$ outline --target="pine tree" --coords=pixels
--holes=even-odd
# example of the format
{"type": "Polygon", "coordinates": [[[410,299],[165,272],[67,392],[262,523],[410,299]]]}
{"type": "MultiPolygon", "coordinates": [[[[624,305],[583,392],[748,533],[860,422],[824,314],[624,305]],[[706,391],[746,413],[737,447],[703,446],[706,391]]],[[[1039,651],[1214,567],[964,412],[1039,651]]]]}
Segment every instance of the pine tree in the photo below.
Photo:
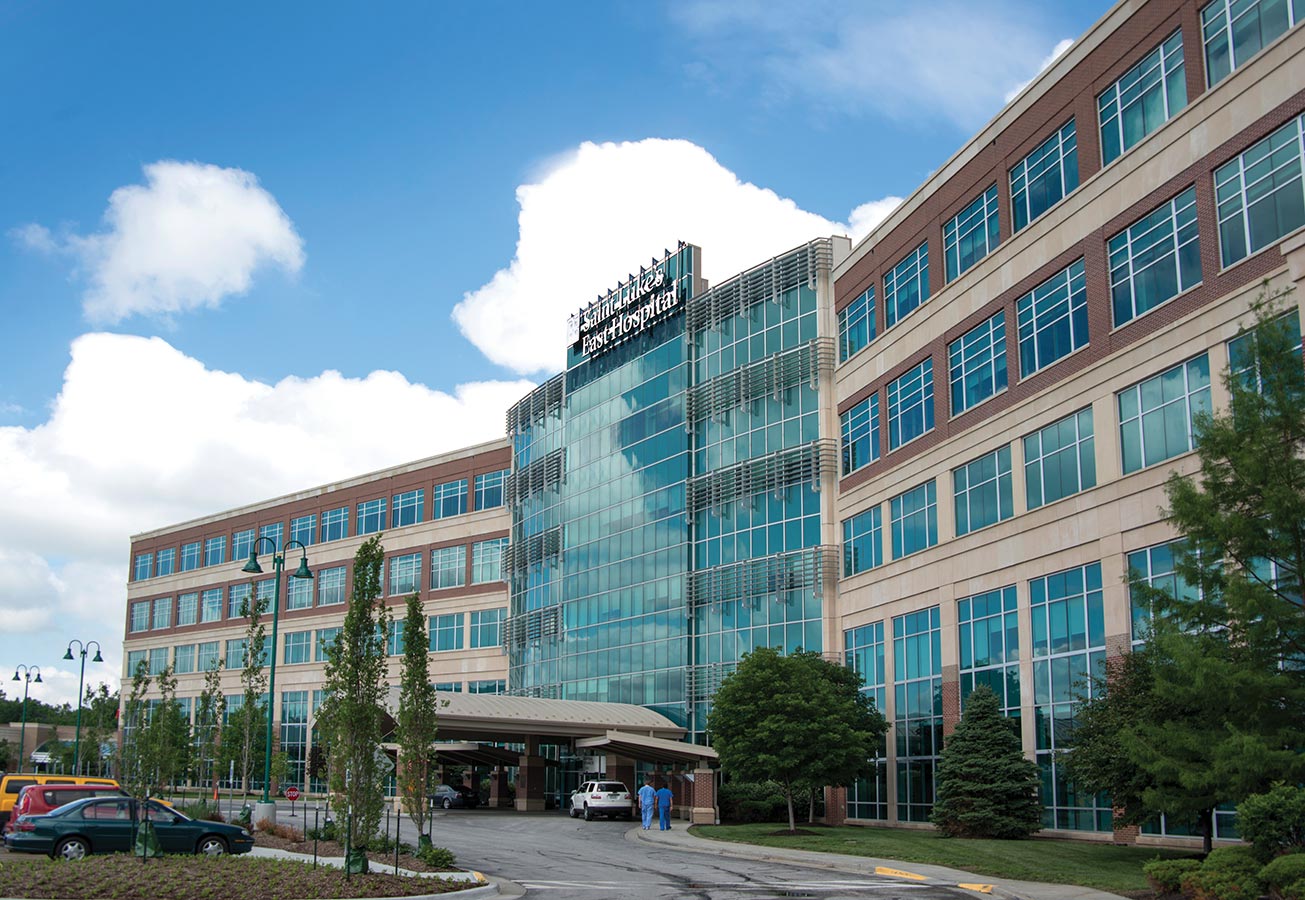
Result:
{"type": "Polygon", "coordinates": [[[1038,795],[1039,778],[1036,764],[1024,757],[1016,722],[1001,715],[998,698],[990,688],[981,685],[966,698],[965,711],[953,734],[947,740],[938,766],[936,797],[931,819],[945,835],[956,837],[1013,839],[1027,837],[1041,827],[1041,807],[1038,795]]]}
{"type": "Polygon", "coordinates": [[[429,646],[425,613],[419,596],[414,594],[407,599],[407,611],[403,626],[404,655],[402,661],[401,684],[396,737],[399,748],[398,788],[404,808],[417,830],[420,843],[428,843],[428,794],[436,757],[433,748],[438,726],[436,693],[430,681],[429,664],[429,646]]]}

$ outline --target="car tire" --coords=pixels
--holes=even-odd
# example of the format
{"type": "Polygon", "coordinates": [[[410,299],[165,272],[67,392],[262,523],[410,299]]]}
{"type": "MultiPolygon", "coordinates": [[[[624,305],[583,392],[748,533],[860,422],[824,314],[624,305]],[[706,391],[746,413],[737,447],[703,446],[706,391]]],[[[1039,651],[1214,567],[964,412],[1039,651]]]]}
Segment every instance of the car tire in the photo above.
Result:
{"type": "Polygon", "coordinates": [[[445,797],[442,803],[443,809],[448,810],[452,809],[452,799],[445,797]]]}
{"type": "Polygon", "coordinates": [[[227,855],[228,851],[228,847],[226,841],[222,837],[214,835],[204,836],[198,843],[196,850],[196,855],[215,856],[227,855]]]}
{"type": "Polygon", "coordinates": [[[585,821],[593,821],[594,816],[592,811],[586,803],[583,812],[583,817],[585,821]]]}
{"type": "Polygon", "coordinates": [[[61,840],[55,847],[53,857],[67,860],[75,860],[83,858],[91,853],[90,844],[82,837],[71,837],[61,840]]]}
{"type": "Polygon", "coordinates": [[[579,815],[579,811],[572,805],[568,810],[568,814],[570,818],[577,818],[579,815]]]}

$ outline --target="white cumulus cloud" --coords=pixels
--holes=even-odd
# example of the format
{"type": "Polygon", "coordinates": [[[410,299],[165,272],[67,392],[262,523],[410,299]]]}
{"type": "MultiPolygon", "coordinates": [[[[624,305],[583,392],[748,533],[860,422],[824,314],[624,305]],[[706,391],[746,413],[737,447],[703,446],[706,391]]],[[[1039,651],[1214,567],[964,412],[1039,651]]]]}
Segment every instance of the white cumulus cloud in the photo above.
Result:
{"type": "MultiPolygon", "coordinates": [[[[1074,44],[1074,39],[1066,38],[1059,41],[1052,50],[1042,61],[1034,77],[1044,71],[1074,44]]],[[[1034,78],[1030,78],[1009,89],[1004,96],[1004,102],[1008,103],[1016,97],[1034,78]]]]}

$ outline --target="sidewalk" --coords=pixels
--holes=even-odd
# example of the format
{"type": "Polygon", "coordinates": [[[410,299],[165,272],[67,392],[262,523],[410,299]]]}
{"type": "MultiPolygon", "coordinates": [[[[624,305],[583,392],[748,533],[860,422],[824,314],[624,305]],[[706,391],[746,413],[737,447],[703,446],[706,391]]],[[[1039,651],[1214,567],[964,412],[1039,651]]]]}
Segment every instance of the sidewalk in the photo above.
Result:
{"type": "Polygon", "coordinates": [[[688,834],[688,823],[676,819],[670,831],[631,829],[626,834],[626,839],[673,847],[677,850],[792,864],[862,876],[899,877],[906,883],[913,882],[958,886],[1010,900],[1122,900],[1118,895],[1086,887],[995,878],[939,866],[899,862],[892,860],[770,847],[698,838],[688,834]]]}

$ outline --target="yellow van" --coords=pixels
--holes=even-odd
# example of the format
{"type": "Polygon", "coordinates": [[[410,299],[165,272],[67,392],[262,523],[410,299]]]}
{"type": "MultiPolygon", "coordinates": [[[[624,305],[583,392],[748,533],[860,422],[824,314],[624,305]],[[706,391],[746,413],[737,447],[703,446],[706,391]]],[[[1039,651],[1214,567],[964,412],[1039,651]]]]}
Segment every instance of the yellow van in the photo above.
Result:
{"type": "Polygon", "coordinates": [[[33,773],[9,774],[0,779],[0,826],[4,825],[9,819],[19,794],[24,787],[36,784],[44,785],[53,784],[105,786],[119,788],[118,782],[112,779],[69,775],[58,775],[33,773]]]}

